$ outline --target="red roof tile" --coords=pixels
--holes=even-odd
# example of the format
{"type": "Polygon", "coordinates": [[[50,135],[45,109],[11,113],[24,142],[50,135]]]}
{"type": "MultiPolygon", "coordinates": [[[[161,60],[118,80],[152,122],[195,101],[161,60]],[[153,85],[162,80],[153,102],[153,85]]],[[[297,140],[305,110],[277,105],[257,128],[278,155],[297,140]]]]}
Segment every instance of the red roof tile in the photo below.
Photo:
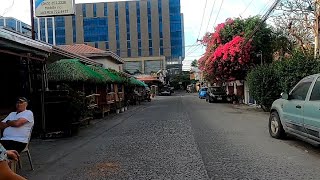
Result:
{"type": "Polygon", "coordinates": [[[60,47],[62,49],[72,53],[81,54],[94,54],[103,53],[107,52],[100,49],[96,48],[83,44],[75,44],[73,45],[61,45],[57,47],[60,47]]]}

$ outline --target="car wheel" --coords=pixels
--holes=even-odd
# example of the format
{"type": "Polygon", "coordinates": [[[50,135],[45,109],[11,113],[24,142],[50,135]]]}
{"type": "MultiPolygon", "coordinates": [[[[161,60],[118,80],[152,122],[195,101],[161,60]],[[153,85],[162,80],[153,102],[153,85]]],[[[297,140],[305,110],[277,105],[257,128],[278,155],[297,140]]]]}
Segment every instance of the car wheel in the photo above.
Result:
{"type": "Polygon", "coordinates": [[[279,114],[275,111],[270,114],[268,127],[269,129],[269,133],[271,136],[272,137],[277,139],[281,139],[285,137],[286,135],[280,120],[279,114]]]}
{"type": "Polygon", "coordinates": [[[213,103],[213,99],[212,101],[209,97],[209,103],[213,103]]]}

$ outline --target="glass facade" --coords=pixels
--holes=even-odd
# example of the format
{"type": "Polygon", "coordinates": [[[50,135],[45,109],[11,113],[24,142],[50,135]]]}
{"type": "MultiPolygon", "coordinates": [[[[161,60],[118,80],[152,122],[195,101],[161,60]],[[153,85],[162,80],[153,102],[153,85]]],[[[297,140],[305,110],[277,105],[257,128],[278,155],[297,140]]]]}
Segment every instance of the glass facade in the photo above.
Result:
{"type": "Polygon", "coordinates": [[[145,62],[145,73],[148,74],[155,73],[159,71],[162,67],[162,61],[154,61],[148,60],[146,61],[145,62]]]}
{"type": "Polygon", "coordinates": [[[140,11],[141,13],[140,6],[140,1],[137,1],[136,4],[136,10],[137,22],[137,26],[138,42],[138,56],[142,56],[142,50],[141,35],[141,18],[140,11]]]}
{"type": "Polygon", "coordinates": [[[116,31],[116,37],[117,51],[117,55],[121,56],[120,55],[120,37],[119,22],[119,9],[118,2],[116,2],[115,5],[115,15],[116,31]]]}
{"type": "Polygon", "coordinates": [[[141,73],[142,71],[142,62],[135,61],[129,62],[131,61],[125,63],[125,68],[128,72],[133,73],[141,73]]]}
{"type": "Polygon", "coordinates": [[[48,36],[48,43],[53,44],[53,25],[52,18],[48,18],[47,20],[47,24],[48,36]]]}
{"type": "Polygon", "coordinates": [[[46,33],[45,24],[45,19],[40,19],[40,40],[42,41],[46,41],[46,36],[45,31],[46,33]]]}
{"type": "MultiPolygon", "coordinates": [[[[65,26],[65,17],[61,16],[59,16],[54,18],[55,22],[55,28],[56,40],[56,44],[59,45],[64,45],[66,43],[65,26]]],[[[43,35],[45,31],[44,31],[41,29],[40,28],[41,34],[40,32],[41,36],[41,41],[42,39],[42,33],[43,35]]],[[[44,24],[42,20],[45,20],[42,18],[41,17],[40,22],[42,28],[42,24],[44,24]]]]}
{"type": "Polygon", "coordinates": [[[131,42],[130,27],[130,21],[129,6],[129,2],[125,2],[126,12],[126,28],[127,44],[127,57],[131,57],[131,45],[130,40],[131,42]]]}
{"type": "Polygon", "coordinates": [[[163,39],[163,26],[162,11],[162,0],[158,0],[158,6],[159,22],[159,26],[160,42],[160,55],[164,55],[163,39]]]}
{"type": "Polygon", "coordinates": [[[24,34],[24,35],[31,36],[31,26],[18,20],[14,18],[6,17],[0,17],[0,26],[2,26],[17,32],[24,34]]]}
{"type": "Polygon", "coordinates": [[[172,59],[176,59],[180,57],[183,59],[184,52],[184,48],[183,43],[184,45],[183,28],[183,22],[180,6],[180,0],[169,0],[170,23],[170,27],[171,47],[171,57],[172,59]]]}
{"type": "Polygon", "coordinates": [[[108,41],[108,18],[106,17],[99,17],[95,18],[84,18],[83,21],[84,28],[83,26],[84,34],[84,41],[87,42],[93,42],[104,41],[108,41]]]}

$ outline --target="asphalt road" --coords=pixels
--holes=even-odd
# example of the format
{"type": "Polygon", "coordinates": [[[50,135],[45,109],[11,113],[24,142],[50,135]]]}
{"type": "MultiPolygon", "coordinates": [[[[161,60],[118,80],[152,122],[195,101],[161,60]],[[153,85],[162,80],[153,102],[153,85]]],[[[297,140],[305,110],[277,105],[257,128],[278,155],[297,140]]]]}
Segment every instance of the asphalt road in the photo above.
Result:
{"type": "Polygon", "coordinates": [[[57,147],[64,154],[61,158],[51,161],[45,161],[37,167],[36,171],[23,174],[32,180],[85,179],[204,179],[320,179],[320,150],[293,138],[286,140],[278,140],[270,138],[267,128],[267,114],[251,110],[239,109],[229,104],[211,104],[199,99],[193,94],[177,94],[169,97],[159,97],[150,103],[144,103],[140,109],[114,121],[111,127],[109,121],[103,121],[97,124],[98,129],[92,128],[84,133],[82,139],[78,137],[74,143],[72,139],[57,147]]]}

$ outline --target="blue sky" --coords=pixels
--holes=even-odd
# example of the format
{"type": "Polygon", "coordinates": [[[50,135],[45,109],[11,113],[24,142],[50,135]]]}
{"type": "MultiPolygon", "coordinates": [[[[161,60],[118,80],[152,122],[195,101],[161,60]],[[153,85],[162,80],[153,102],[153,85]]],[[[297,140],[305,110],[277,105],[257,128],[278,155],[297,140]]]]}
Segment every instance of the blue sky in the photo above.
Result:
{"type": "MultiPolygon", "coordinates": [[[[207,4],[205,9],[205,4],[206,0],[181,0],[181,10],[184,15],[185,42],[185,46],[194,45],[199,35],[199,39],[208,31],[213,31],[215,25],[222,22],[226,19],[230,17],[240,17],[245,18],[249,16],[253,16],[259,14],[264,14],[274,1],[270,0],[207,0],[207,4]],[[203,22],[201,28],[201,22],[204,10],[205,10],[203,22]],[[212,6],[214,11],[212,12],[211,21],[209,22],[212,6]],[[221,5],[221,9],[219,15],[218,12],[221,5]]],[[[1,0],[0,15],[5,16],[11,16],[30,24],[30,15],[29,0],[1,0]]],[[[190,68],[190,64],[192,60],[197,59],[204,53],[204,48],[201,46],[195,46],[193,47],[186,47],[186,53],[187,57],[185,58],[184,63],[183,69],[187,70],[190,68]]],[[[76,0],[76,3],[95,2],[101,2],[104,0],[76,0]]],[[[115,1],[113,0],[108,0],[104,2],[111,1],[115,1]]]]}

